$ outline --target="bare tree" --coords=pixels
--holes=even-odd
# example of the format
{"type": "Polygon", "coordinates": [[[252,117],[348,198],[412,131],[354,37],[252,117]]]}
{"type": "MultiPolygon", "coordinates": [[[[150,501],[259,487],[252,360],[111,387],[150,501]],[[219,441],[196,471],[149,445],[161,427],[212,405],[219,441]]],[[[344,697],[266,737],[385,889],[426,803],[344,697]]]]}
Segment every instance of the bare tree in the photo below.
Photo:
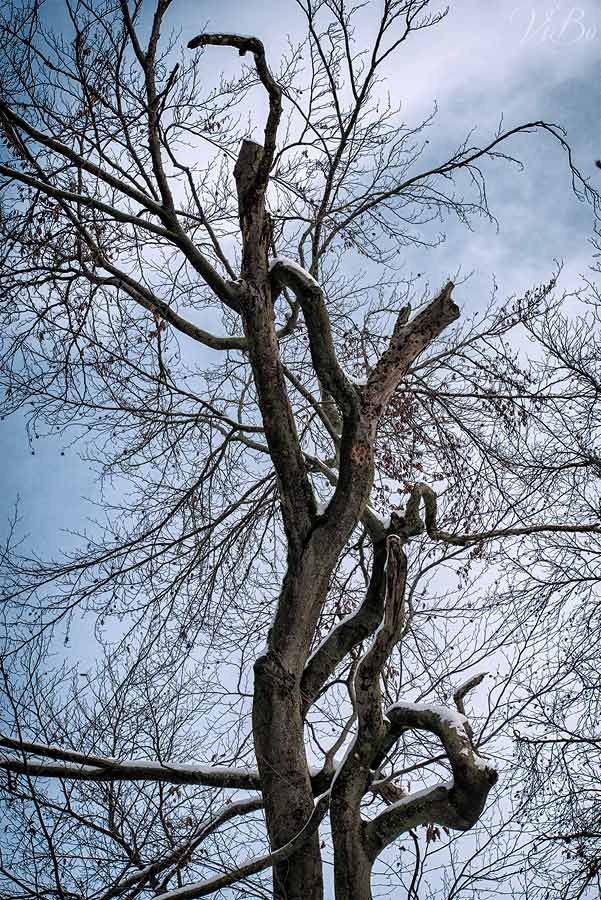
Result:
{"type": "Polygon", "coordinates": [[[396,841],[405,834],[413,843],[415,864],[397,875],[415,898],[424,857],[435,838],[468,831],[478,824],[498,772],[489,752],[527,701],[507,693],[546,633],[534,583],[505,592],[508,569],[561,540],[586,553],[601,534],[598,508],[566,501],[560,466],[548,466],[537,442],[554,410],[563,422],[574,382],[551,391],[552,373],[509,343],[528,329],[544,349],[547,326],[560,314],[555,272],[547,283],[460,323],[452,280],[433,292],[397,262],[404,247],[436,245],[433,224],[445,216],[490,218],[482,166],[508,156],[513,136],[538,131],[565,149],[576,194],[596,205],[597,197],[579,175],[560,127],[537,120],[497,132],[479,145],[471,135],[442,163],[424,137],[431,120],[409,128],[379,89],[389,63],[420,32],[445,18],[425,0],[383,1],[371,45],[358,42],[365,10],[337,1],[298,0],[306,32],[274,71],[259,38],[202,32],[182,48],[179,36],[164,37],[171,3],[68,1],[62,31],[52,31],[39,4],[11,6],[1,13],[2,358],[5,415],[25,409],[32,435],[69,431],[98,468],[103,484],[103,513],[57,560],[42,560],[18,544],[17,527],[5,553],[2,757],[7,814],[0,880],[6,898],[196,898],[228,889],[237,897],[322,898],[324,864],[332,862],[336,900],[372,897],[396,841]],[[466,700],[501,654],[508,662],[485,712],[466,718],[466,700]],[[251,60],[203,90],[208,65],[232,50],[251,60]],[[87,671],[68,657],[75,635],[99,652],[87,671]],[[260,143],[242,117],[264,104],[260,143]]]}

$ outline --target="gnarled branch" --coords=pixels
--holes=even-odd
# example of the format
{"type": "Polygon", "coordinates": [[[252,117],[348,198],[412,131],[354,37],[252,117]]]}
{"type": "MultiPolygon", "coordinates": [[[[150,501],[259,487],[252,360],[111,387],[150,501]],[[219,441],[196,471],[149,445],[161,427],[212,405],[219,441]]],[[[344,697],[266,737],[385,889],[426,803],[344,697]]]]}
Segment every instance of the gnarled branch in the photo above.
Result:
{"type": "Polygon", "coordinates": [[[496,770],[477,754],[473,746],[471,733],[464,715],[440,706],[423,704],[398,703],[388,709],[385,713],[391,724],[389,738],[408,729],[426,730],[440,737],[454,776],[451,781],[411,794],[395,803],[368,824],[366,830],[370,853],[374,858],[392,841],[402,833],[417,825],[432,822],[457,830],[465,831],[472,827],[480,817],[488,794],[498,777],[496,770]]]}
{"type": "Polygon", "coordinates": [[[459,535],[439,530],[437,526],[437,501],[436,494],[430,486],[424,483],[416,483],[412,490],[405,509],[403,529],[407,537],[416,536],[426,531],[429,537],[452,545],[463,546],[479,543],[483,541],[506,537],[526,536],[534,534],[548,533],[601,534],[601,523],[591,523],[582,525],[554,523],[499,529],[476,533],[459,535]],[[421,519],[420,508],[422,500],[425,508],[425,518],[421,519]]]}

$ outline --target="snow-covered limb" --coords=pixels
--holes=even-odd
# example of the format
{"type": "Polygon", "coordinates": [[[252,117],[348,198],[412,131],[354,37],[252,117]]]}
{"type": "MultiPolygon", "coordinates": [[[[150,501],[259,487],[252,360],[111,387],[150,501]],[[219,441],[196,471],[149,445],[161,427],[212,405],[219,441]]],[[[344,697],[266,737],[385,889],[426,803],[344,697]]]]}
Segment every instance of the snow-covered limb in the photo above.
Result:
{"type": "Polygon", "coordinates": [[[23,742],[8,736],[0,736],[0,746],[16,751],[19,755],[0,754],[0,768],[17,774],[25,774],[33,777],[62,778],[72,780],[103,781],[148,781],[172,784],[199,785],[221,788],[260,790],[260,778],[257,770],[231,767],[207,766],[200,764],[164,763],[148,760],[122,760],[74,751],[34,742],[23,742]],[[53,762],[41,761],[37,757],[53,762]]]}
{"type": "Polygon", "coordinates": [[[324,501],[320,500],[316,501],[316,516],[323,516],[326,512],[331,499],[331,497],[324,501]]]}
{"type": "Polygon", "coordinates": [[[280,277],[284,281],[285,274],[291,275],[298,279],[300,284],[306,289],[314,289],[321,290],[320,286],[310,273],[292,258],[284,256],[279,256],[272,259],[269,264],[269,271],[280,277]]]}
{"type": "Polygon", "coordinates": [[[463,730],[468,721],[465,715],[459,712],[437,704],[412,703],[404,701],[399,701],[388,709],[386,714],[390,718],[390,713],[398,712],[417,713],[429,713],[437,717],[450,728],[463,730]]]}
{"type": "Polygon", "coordinates": [[[382,537],[390,529],[391,523],[391,514],[389,513],[385,515],[380,513],[374,508],[368,505],[365,509],[373,523],[378,525],[382,532],[382,537]]]}
{"type": "Polygon", "coordinates": [[[234,870],[203,881],[188,885],[159,895],[154,900],[191,900],[212,894],[221,889],[259,872],[292,855],[318,827],[325,815],[329,805],[329,791],[316,798],[313,812],[302,829],[287,844],[272,852],[250,860],[242,864],[234,870]]]}
{"type": "Polygon", "coordinates": [[[449,816],[449,811],[452,807],[452,799],[455,788],[453,779],[431,787],[416,791],[396,801],[366,826],[366,835],[370,853],[375,859],[382,850],[402,834],[421,825],[426,825],[431,823],[440,824],[450,828],[458,827],[453,818],[449,816]]]}
{"type": "Polygon", "coordinates": [[[400,702],[388,708],[385,714],[391,723],[388,744],[393,743],[407,729],[427,730],[440,738],[452,770],[453,778],[451,783],[447,782],[402,798],[370,822],[367,827],[368,837],[372,850],[376,855],[401,833],[420,824],[431,822],[457,830],[468,830],[476,823],[482,812],[488,793],[497,780],[497,771],[475,752],[467,719],[459,712],[433,704],[400,702]]]}
{"type": "Polygon", "coordinates": [[[121,762],[107,760],[103,766],[78,765],[56,762],[41,762],[0,755],[0,769],[32,777],[55,778],[78,781],[110,782],[115,781],[142,781],[184,785],[199,785],[218,788],[260,790],[260,781],[258,771],[221,767],[208,767],[199,765],[161,764],[153,761],[135,760],[121,762]]]}
{"type": "MultiPolygon", "coordinates": [[[[17,739],[0,735],[0,745],[19,752],[19,756],[0,753],[0,769],[33,777],[58,778],[69,780],[106,781],[144,781],[195,786],[196,785],[226,789],[262,790],[258,769],[217,766],[208,766],[197,763],[161,763],[149,760],[121,760],[33,742],[22,742],[17,739]],[[43,757],[42,761],[34,757],[43,757]]],[[[315,794],[322,793],[330,784],[331,774],[325,773],[321,767],[312,766],[309,771],[315,794]]]]}
{"type": "Polygon", "coordinates": [[[326,308],[323,292],[320,286],[310,273],[293,260],[286,257],[277,257],[269,264],[274,296],[282,285],[292,290],[301,306],[308,333],[313,366],[324,388],[335,400],[343,414],[348,416],[357,408],[358,394],[339,362],[334,346],[329,318],[326,308]]]}

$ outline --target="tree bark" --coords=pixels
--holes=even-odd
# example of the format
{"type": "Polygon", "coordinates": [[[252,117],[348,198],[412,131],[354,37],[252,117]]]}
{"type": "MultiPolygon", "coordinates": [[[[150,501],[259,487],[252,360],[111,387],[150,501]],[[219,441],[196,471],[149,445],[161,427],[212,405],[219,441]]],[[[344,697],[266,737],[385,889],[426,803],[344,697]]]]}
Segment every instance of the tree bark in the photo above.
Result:
{"type": "Polygon", "coordinates": [[[369,856],[365,843],[359,805],[353,796],[353,801],[349,802],[344,790],[333,795],[331,810],[331,825],[335,849],[334,864],[335,896],[337,900],[372,900],[371,881],[373,858],[369,856]]]}
{"type": "MultiPolygon", "coordinates": [[[[253,715],[253,727],[255,750],[260,773],[270,842],[273,849],[283,846],[302,829],[313,812],[314,802],[306,756],[298,679],[283,668],[275,653],[270,651],[256,661],[253,715]]],[[[298,851],[273,867],[273,890],[275,900],[320,900],[323,896],[322,870],[318,831],[315,831],[298,851]]]]}

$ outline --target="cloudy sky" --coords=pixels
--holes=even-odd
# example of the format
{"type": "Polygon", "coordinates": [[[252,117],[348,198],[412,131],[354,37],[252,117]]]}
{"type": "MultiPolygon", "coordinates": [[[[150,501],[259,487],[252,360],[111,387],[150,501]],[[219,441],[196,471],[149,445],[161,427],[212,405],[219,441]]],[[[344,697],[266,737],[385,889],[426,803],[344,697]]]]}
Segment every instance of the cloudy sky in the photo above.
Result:
{"type": "MultiPolygon", "coordinates": [[[[417,122],[430,112],[435,100],[440,111],[429,139],[449,151],[475,126],[480,140],[493,133],[502,114],[506,126],[539,119],[564,125],[580,170],[601,188],[601,172],[593,164],[601,155],[601,14],[596,0],[534,3],[511,0],[451,0],[449,16],[436,28],[414,36],[388,70],[387,88],[394,100],[402,102],[406,121],[417,122]]],[[[488,200],[501,225],[498,233],[488,224],[476,222],[472,233],[450,223],[445,246],[410,261],[437,283],[459,271],[473,274],[459,300],[473,308],[485,301],[493,275],[503,295],[519,292],[549,277],[555,258],[565,262],[565,288],[574,287],[590,262],[591,211],[571,196],[566,156],[549,137],[531,136],[515,142],[510,149],[526,163],[523,173],[501,163],[488,169],[488,200]]],[[[68,446],[68,436],[33,442],[34,456],[22,420],[16,418],[0,423],[0,488],[7,514],[19,494],[23,526],[36,546],[49,549],[61,545],[60,528],[78,526],[86,512],[80,496],[94,496],[94,484],[87,467],[68,446]]],[[[170,15],[173,26],[181,28],[183,43],[203,29],[254,34],[263,39],[274,68],[290,34],[294,41],[302,36],[302,17],[294,0],[225,0],[206,2],[175,0],[170,15]]],[[[59,23],[61,17],[59,0],[50,0],[44,13],[59,23]]],[[[379,9],[378,0],[368,0],[365,15],[368,28],[370,11],[379,9]]],[[[220,55],[228,51],[213,50],[212,66],[220,66],[220,55]]]]}

